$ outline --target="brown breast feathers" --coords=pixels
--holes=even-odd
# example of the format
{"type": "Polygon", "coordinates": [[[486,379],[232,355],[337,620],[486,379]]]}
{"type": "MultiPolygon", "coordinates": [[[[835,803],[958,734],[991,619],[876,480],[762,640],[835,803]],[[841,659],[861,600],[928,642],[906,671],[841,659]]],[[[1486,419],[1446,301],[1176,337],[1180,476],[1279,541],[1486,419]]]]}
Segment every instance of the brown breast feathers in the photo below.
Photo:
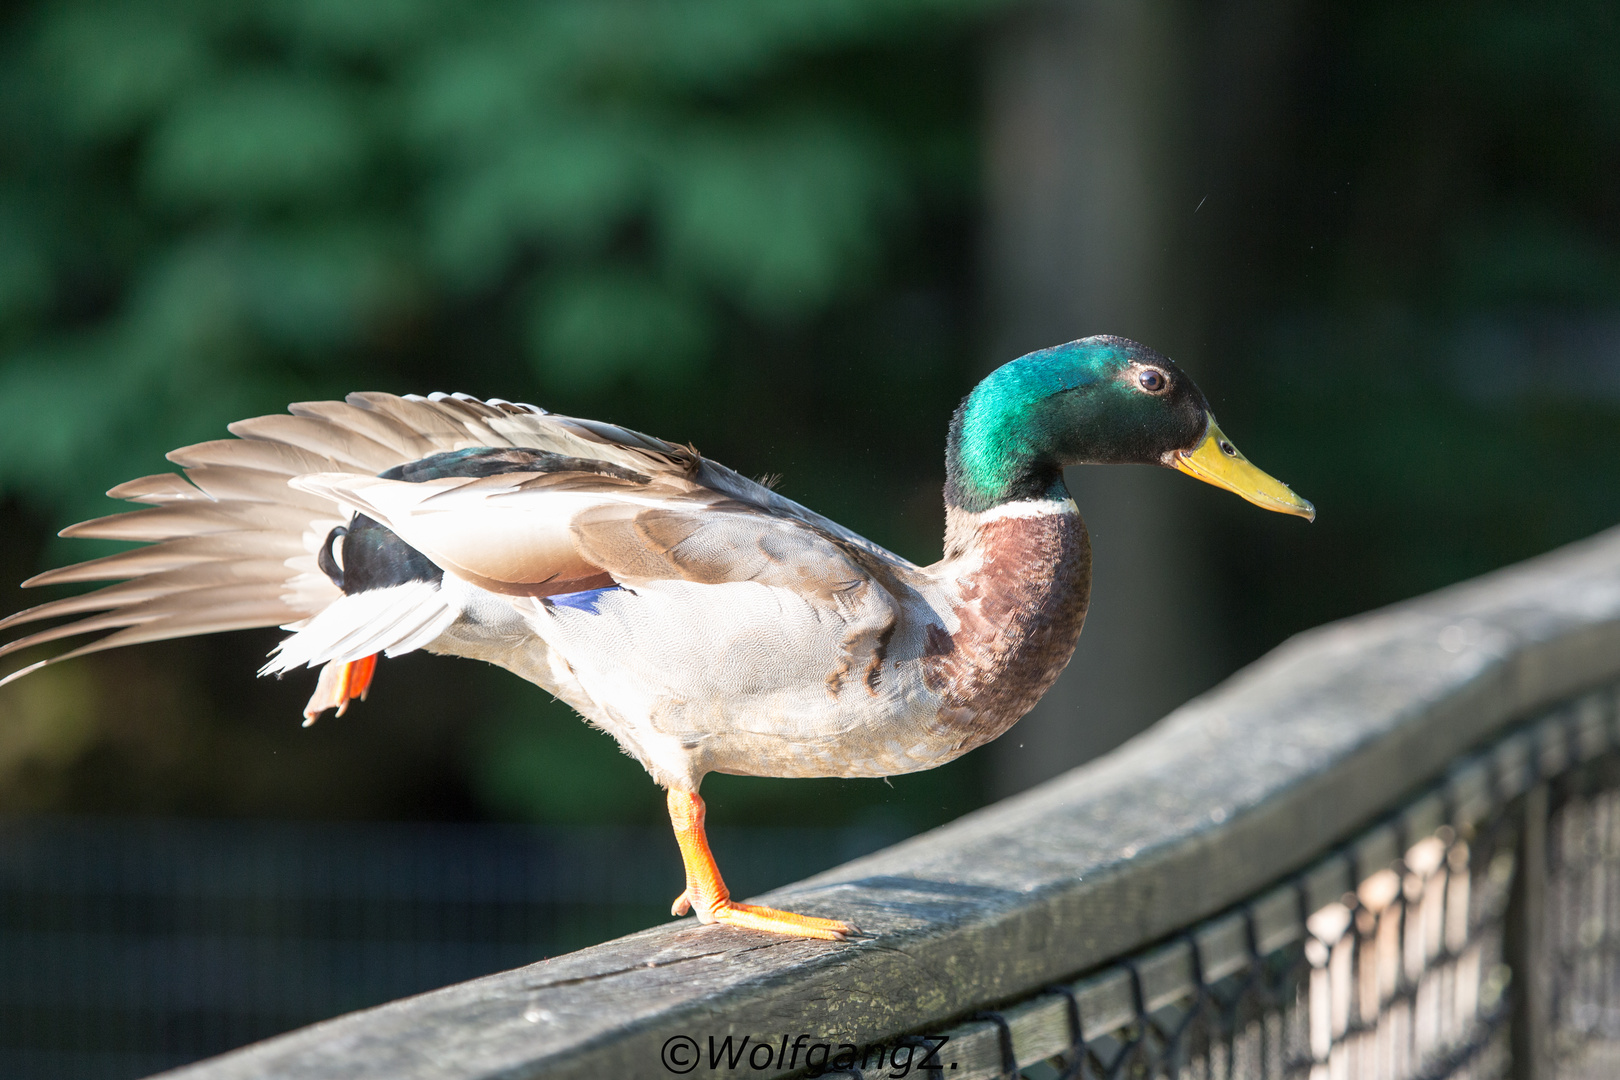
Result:
{"type": "Polygon", "coordinates": [[[982,564],[961,579],[960,627],[954,635],[937,626],[930,628],[923,660],[926,682],[945,699],[937,723],[953,732],[963,753],[1000,735],[1036,703],[1069,661],[1081,631],[1089,600],[1091,554],[1088,533],[1078,512],[1002,517],[979,525],[975,544],[983,554],[982,564]]]}

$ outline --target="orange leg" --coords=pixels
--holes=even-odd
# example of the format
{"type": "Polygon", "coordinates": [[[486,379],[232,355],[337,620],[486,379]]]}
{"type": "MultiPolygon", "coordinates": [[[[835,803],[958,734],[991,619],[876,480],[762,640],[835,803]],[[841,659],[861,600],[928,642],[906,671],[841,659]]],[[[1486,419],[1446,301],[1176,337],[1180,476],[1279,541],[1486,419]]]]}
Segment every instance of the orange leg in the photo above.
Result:
{"type": "Polygon", "coordinates": [[[337,717],[344,715],[350,701],[356,698],[364,700],[368,693],[376,669],[377,655],[373,654],[356,661],[346,663],[330,662],[322,668],[315,691],[304,709],[304,726],[309,727],[327,709],[335,708],[337,717]]]}
{"type": "Polygon", "coordinates": [[[674,903],[671,913],[678,916],[694,910],[701,923],[717,923],[796,936],[832,940],[844,940],[859,930],[841,921],[801,915],[761,906],[732,902],[709,847],[704,826],[705,806],[699,795],[669,789],[668,809],[686,869],[687,887],[674,903]]]}

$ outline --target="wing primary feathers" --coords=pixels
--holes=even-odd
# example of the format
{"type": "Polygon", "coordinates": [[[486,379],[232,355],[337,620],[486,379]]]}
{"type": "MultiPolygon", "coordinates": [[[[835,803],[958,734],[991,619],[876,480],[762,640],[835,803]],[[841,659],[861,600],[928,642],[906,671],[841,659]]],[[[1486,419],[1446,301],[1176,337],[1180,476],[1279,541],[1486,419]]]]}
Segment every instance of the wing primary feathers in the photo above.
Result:
{"type": "Polygon", "coordinates": [[[22,583],[25,588],[62,584],[132,578],[175,569],[185,566],[227,559],[277,557],[288,560],[307,551],[301,537],[278,532],[253,531],[178,538],[43,572],[22,583]]]}
{"type": "Polygon", "coordinates": [[[287,444],[259,439],[224,439],[205,442],[174,450],[165,456],[168,460],[183,467],[218,465],[245,468],[286,477],[312,472],[343,471],[343,466],[333,458],[287,444]]]}
{"type": "MultiPolygon", "coordinates": [[[[488,417],[481,411],[472,410],[459,403],[437,402],[378,394],[350,394],[347,400],[350,404],[388,418],[423,434],[431,443],[434,450],[451,450],[478,445],[506,446],[511,444],[483,421],[488,417]]],[[[487,416],[499,415],[497,411],[489,410],[487,416]]]]}
{"type": "MultiPolygon", "coordinates": [[[[42,668],[75,658],[115,648],[183,637],[245,629],[256,629],[276,624],[265,616],[262,608],[244,604],[212,611],[206,619],[198,618],[181,630],[159,622],[149,626],[134,626],[114,633],[54,657],[26,666],[0,680],[2,686],[42,668]]],[[[9,645],[0,652],[10,651],[9,645]]]]}
{"type": "Polygon", "coordinates": [[[27,665],[5,676],[0,678],[0,688],[51,665],[59,658],[52,658],[27,665]]]}
{"type": "Polygon", "coordinates": [[[68,538],[83,537],[105,539],[160,541],[182,537],[234,532],[246,529],[302,532],[312,515],[296,506],[243,502],[219,503],[203,501],[181,503],[116,514],[72,525],[60,531],[59,535],[68,538]]]}
{"type": "Polygon", "coordinates": [[[316,418],[340,428],[350,430],[390,450],[398,456],[409,458],[424,456],[439,449],[434,440],[398,421],[385,413],[367,409],[348,402],[323,401],[294,403],[287,410],[295,416],[316,418]]]}
{"type": "Polygon", "coordinates": [[[117,607],[112,610],[28,635],[0,646],[0,657],[39,644],[93,632],[135,626],[163,619],[170,620],[171,630],[152,639],[189,636],[213,630],[187,629],[193,624],[204,625],[224,610],[240,612],[249,608],[258,613],[254,626],[272,626],[294,614],[279,597],[279,588],[267,589],[264,584],[250,583],[171,592],[117,607]]]}
{"type": "Polygon", "coordinates": [[[113,488],[106,493],[109,497],[137,503],[162,504],[174,501],[199,500],[208,500],[209,496],[175,473],[159,473],[125,482],[113,488]]]}
{"type": "Polygon", "coordinates": [[[360,433],[345,429],[330,421],[309,416],[271,415],[236,422],[228,426],[228,430],[242,438],[285,443],[310,452],[326,456],[360,471],[375,474],[398,463],[400,455],[360,433]]]}
{"type": "Polygon", "coordinates": [[[253,560],[249,561],[214,561],[186,564],[171,570],[130,579],[89,593],[48,602],[0,619],[0,631],[16,625],[91,611],[101,611],[129,605],[161,596],[217,585],[257,582],[279,586],[286,577],[285,560],[253,560]]]}
{"type": "Polygon", "coordinates": [[[206,465],[186,468],[186,478],[208,497],[216,501],[255,502],[298,506],[309,510],[329,513],[333,510],[329,502],[292,488],[287,482],[289,477],[260,470],[234,466],[206,465]]]}

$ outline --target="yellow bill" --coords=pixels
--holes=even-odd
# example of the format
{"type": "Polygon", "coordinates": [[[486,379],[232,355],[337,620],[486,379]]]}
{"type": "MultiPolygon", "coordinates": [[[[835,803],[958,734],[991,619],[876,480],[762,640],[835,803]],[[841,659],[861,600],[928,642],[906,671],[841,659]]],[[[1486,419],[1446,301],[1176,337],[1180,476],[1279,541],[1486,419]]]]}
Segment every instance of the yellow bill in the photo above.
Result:
{"type": "Polygon", "coordinates": [[[1284,484],[1252,465],[1220,430],[1214,419],[1210,415],[1205,436],[1192,450],[1176,452],[1172,461],[1175,468],[1202,481],[1227,490],[1262,508],[1303,517],[1313,522],[1315,517],[1315,506],[1294,493],[1284,484]]]}

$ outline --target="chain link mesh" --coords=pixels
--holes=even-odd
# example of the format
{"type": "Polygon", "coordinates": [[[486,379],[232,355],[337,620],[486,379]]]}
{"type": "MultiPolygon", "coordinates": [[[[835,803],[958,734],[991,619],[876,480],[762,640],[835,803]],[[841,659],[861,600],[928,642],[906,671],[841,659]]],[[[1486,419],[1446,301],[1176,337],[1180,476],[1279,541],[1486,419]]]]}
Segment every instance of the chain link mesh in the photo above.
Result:
{"type": "Polygon", "coordinates": [[[1620,722],[1610,690],[1555,711],[1458,764],[1447,779],[1294,879],[1179,939],[952,1030],[971,1062],[921,1075],[1030,1080],[1476,1080],[1532,1075],[1560,1080],[1612,1080],[1620,1075],[1620,722]],[[1150,988],[1152,957],[1188,956],[1188,984],[1178,996],[1150,988]],[[1217,925],[1241,919],[1247,954],[1221,961],[1217,925]],[[1063,1048],[1051,1045],[1054,1013],[1066,1016],[1063,1048]],[[1515,1053],[1542,1055],[1538,1071],[1515,1067],[1515,1053]]]}

